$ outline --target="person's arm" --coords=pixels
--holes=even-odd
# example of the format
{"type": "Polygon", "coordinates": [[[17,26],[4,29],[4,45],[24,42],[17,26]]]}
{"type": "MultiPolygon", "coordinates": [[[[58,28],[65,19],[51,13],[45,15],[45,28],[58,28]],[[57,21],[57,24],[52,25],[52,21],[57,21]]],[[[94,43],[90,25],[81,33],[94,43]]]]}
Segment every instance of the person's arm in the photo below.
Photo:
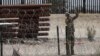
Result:
{"type": "Polygon", "coordinates": [[[79,14],[75,9],[75,17],[74,15],[73,20],[75,20],[79,15],[79,14]]]}
{"type": "Polygon", "coordinates": [[[67,26],[68,19],[65,19],[65,22],[67,26]]]}
{"type": "Polygon", "coordinates": [[[67,26],[67,22],[69,21],[68,17],[69,19],[70,15],[67,11],[65,14],[66,17],[65,22],[67,26]]]}

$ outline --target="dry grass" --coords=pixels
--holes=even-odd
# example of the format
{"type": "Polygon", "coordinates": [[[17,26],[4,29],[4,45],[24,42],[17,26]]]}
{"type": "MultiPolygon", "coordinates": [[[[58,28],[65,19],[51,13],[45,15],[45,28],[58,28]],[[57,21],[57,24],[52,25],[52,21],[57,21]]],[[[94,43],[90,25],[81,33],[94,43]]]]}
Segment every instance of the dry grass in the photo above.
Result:
{"type": "MultiPolygon", "coordinates": [[[[7,44],[5,45],[4,43],[4,56],[11,56],[13,52],[13,48],[17,50],[19,47],[19,54],[22,56],[57,56],[58,51],[57,50],[57,40],[56,39],[52,39],[47,42],[39,44],[34,45],[26,44],[28,45],[24,44],[12,44],[14,45],[7,44]]],[[[98,52],[100,49],[100,44],[99,43],[100,41],[97,41],[97,40],[93,42],[89,42],[88,40],[84,39],[76,39],[75,44],[75,48],[74,46],[75,52],[75,54],[78,55],[92,55],[96,54],[96,55],[100,52],[98,52]]],[[[60,43],[61,55],[65,55],[66,54],[65,49],[66,51],[65,47],[65,43],[64,45],[65,41],[63,38],[61,41],[60,39],[60,43]]]]}

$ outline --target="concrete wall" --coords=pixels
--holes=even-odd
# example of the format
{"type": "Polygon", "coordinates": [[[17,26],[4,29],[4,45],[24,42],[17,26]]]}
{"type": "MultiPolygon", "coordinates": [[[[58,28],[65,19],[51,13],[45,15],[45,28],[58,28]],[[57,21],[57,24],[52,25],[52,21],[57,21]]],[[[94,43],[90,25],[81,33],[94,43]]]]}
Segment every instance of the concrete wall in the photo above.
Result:
{"type": "MultiPolygon", "coordinates": [[[[99,23],[100,19],[100,15],[98,14],[80,14],[78,18],[74,21],[75,25],[75,37],[78,38],[86,38],[87,36],[87,27],[89,26],[91,26],[89,27],[94,26],[96,30],[96,36],[94,37],[100,37],[100,28],[99,30],[100,26],[100,21],[99,23]]],[[[51,14],[50,19],[50,25],[51,23],[49,34],[49,38],[57,38],[57,30],[56,32],[57,29],[56,28],[57,24],[59,26],[59,30],[60,38],[65,38],[65,18],[66,18],[64,14],[51,14]]],[[[75,16],[73,14],[70,16],[75,16]]]]}

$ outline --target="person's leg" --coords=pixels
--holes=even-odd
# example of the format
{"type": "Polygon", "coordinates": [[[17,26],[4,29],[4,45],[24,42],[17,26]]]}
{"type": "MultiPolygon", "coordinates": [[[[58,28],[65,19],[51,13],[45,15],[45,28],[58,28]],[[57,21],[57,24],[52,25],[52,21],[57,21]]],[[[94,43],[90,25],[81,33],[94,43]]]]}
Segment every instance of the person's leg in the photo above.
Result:
{"type": "Polygon", "coordinates": [[[67,55],[69,55],[70,54],[69,43],[66,43],[67,47],[66,46],[67,51],[67,55]]]}
{"type": "Polygon", "coordinates": [[[71,41],[71,54],[74,55],[74,43],[75,41],[74,36],[73,34],[71,41]]]}
{"type": "Polygon", "coordinates": [[[71,54],[74,55],[74,41],[71,41],[71,54]]]}
{"type": "Polygon", "coordinates": [[[69,44],[69,40],[70,36],[68,35],[70,35],[68,26],[66,26],[66,55],[70,55],[70,50],[69,46],[70,48],[69,44]]]}

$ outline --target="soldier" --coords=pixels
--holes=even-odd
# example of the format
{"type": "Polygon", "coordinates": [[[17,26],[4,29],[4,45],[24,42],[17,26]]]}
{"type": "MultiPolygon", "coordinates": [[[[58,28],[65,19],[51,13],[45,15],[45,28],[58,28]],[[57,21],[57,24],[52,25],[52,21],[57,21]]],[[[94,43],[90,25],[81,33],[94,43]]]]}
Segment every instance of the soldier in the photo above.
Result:
{"type": "Polygon", "coordinates": [[[66,50],[67,48],[66,52],[67,50],[67,55],[70,55],[68,54],[73,55],[74,55],[74,43],[75,39],[74,34],[75,31],[74,26],[74,21],[78,16],[79,15],[77,11],[75,9],[75,14],[77,14],[73,17],[72,18],[68,12],[65,13],[65,16],[68,18],[65,20],[66,26],[66,40],[67,44],[66,42],[66,50]]]}

